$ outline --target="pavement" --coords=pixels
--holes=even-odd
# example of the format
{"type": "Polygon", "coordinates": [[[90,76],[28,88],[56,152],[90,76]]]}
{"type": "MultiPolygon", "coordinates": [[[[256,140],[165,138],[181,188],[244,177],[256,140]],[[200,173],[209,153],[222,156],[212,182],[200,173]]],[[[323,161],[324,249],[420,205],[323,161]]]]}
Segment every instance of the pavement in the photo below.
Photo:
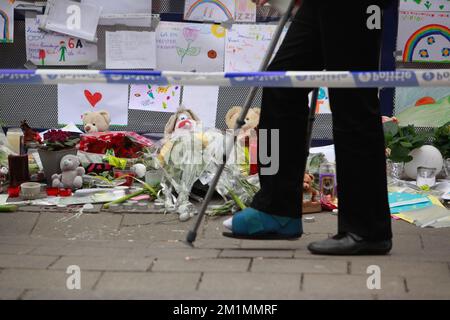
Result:
{"type": "Polygon", "coordinates": [[[304,223],[305,235],[298,241],[241,241],[222,237],[222,218],[206,218],[193,249],[182,242],[193,222],[179,222],[176,214],[102,213],[77,215],[73,213],[43,210],[39,212],[0,213],[0,299],[243,299],[450,299],[450,228],[438,229],[422,229],[402,221],[393,221],[394,247],[389,256],[331,257],[311,255],[306,248],[309,242],[329,237],[336,231],[337,217],[328,213],[314,214],[315,222],[304,223]],[[80,268],[80,290],[70,285],[77,273],[67,268],[74,265],[80,268]],[[369,286],[379,281],[380,286],[369,286]]]}

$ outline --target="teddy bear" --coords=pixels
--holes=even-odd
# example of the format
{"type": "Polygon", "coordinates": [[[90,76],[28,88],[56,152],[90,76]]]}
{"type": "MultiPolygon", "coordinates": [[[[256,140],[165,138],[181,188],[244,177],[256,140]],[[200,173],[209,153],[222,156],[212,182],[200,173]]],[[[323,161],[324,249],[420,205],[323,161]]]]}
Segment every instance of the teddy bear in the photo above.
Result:
{"type": "Polygon", "coordinates": [[[168,140],[173,133],[179,132],[194,131],[196,127],[200,124],[200,120],[195,113],[191,110],[184,107],[180,107],[169,119],[165,127],[164,136],[165,140],[168,140]]]}
{"type": "Polygon", "coordinates": [[[85,169],[79,166],[81,163],[78,157],[74,155],[66,155],[61,159],[60,166],[62,173],[60,174],[54,174],[52,177],[52,186],[55,188],[63,188],[80,189],[84,183],[82,178],[85,173],[85,169]]]}
{"type": "Polygon", "coordinates": [[[109,112],[105,110],[102,110],[97,112],[85,112],[82,116],[83,123],[84,129],[86,133],[105,132],[109,130],[111,120],[109,112]]]}
{"type": "MultiPolygon", "coordinates": [[[[251,108],[248,113],[245,119],[245,123],[242,127],[241,131],[239,134],[239,138],[249,137],[252,133],[252,130],[257,129],[259,123],[260,115],[260,108],[251,108]]],[[[233,106],[227,113],[225,119],[226,124],[229,129],[234,129],[236,124],[237,119],[242,111],[242,107],[238,106],[233,106]]]]}
{"type": "Polygon", "coordinates": [[[309,213],[320,212],[321,210],[321,206],[320,202],[316,199],[318,192],[313,186],[314,181],[314,177],[313,175],[309,173],[305,173],[303,183],[303,198],[305,198],[305,195],[310,195],[310,199],[308,200],[303,200],[303,204],[302,209],[303,213],[309,213]]]}

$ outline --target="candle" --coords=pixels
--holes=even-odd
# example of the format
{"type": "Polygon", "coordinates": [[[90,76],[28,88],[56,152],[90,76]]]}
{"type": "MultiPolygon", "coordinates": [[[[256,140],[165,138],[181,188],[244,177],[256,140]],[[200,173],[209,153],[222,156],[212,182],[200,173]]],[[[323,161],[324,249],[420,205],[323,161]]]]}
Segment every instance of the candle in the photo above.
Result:
{"type": "Polygon", "coordinates": [[[7,133],[7,139],[10,146],[13,152],[17,154],[20,154],[21,150],[21,145],[23,142],[23,133],[21,129],[17,128],[13,129],[9,129],[7,133]]]}

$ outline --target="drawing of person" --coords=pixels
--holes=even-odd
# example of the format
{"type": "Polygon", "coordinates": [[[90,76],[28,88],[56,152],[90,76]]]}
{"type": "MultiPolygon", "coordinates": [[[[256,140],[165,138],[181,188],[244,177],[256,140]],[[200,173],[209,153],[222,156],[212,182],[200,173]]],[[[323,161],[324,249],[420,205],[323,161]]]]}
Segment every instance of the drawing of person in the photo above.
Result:
{"type": "Polygon", "coordinates": [[[66,41],[60,41],[60,49],[59,47],[60,57],[59,62],[65,62],[66,60],[65,61],[65,56],[67,49],[65,42],[66,41]]]}

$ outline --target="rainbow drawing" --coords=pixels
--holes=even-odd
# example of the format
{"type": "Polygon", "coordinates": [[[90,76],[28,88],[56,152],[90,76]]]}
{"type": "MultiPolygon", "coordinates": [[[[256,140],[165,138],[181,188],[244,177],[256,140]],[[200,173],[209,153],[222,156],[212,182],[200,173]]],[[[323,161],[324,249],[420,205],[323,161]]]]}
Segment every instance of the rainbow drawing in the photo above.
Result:
{"type": "Polygon", "coordinates": [[[205,4],[211,4],[216,6],[225,14],[228,19],[233,19],[233,14],[223,2],[219,0],[197,0],[187,9],[185,15],[185,19],[189,19],[193,12],[195,10],[200,6],[204,5],[205,4]]]}
{"type": "Polygon", "coordinates": [[[4,11],[0,10],[0,18],[1,16],[4,20],[4,24],[3,33],[1,37],[0,36],[0,41],[8,41],[10,40],[9,29],[9,18],[7,14],[4,11]]]}
{"type": "Polygon", "coordinates": [[[423,27],[414,32],[408,40],[405,45],[403,56],[403,62],[413,62],[413,56],[416,48],[418,44],[423,38],[428,37],[432,35],[443,35],[450,43],[450,29],[443,25],[436,24],[432,24],[423,27]]]}

